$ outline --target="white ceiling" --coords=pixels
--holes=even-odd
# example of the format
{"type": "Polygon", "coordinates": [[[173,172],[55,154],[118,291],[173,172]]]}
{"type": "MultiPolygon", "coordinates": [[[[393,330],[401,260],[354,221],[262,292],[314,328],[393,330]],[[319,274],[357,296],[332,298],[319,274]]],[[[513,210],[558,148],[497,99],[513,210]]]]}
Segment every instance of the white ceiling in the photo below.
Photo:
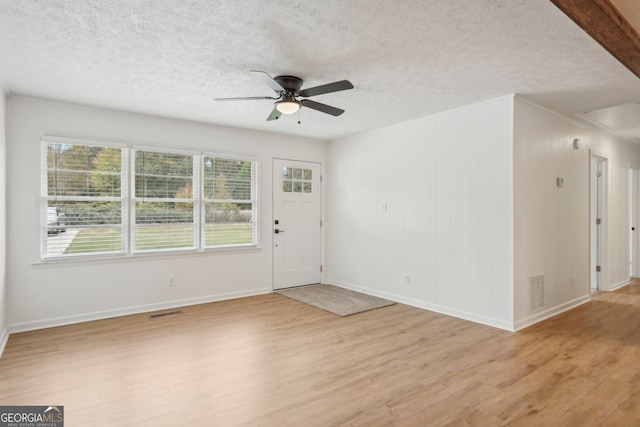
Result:
{"type": "Polygon", "coordinates": [[[9,92],[117,109],[328,140],[406,121],[471,103],[518,92],[539,104],[568,115],[640,100],[640,81],[547,0],[249,0],[0,0],[0,76],[9,92]],[[276,122],[265,122],[272,109],[271,101],[214,102],[215,97],[270,96],[274,93],[251,73],[251,69],[264,70],[272,75],[293,74],[305,79],[304,88],[348,78],[356,86],[354,90],[318,96],[313,99],[347,110],[338,118],[302,108],[300,125],[296,116],[284,116],[276,122]]]}

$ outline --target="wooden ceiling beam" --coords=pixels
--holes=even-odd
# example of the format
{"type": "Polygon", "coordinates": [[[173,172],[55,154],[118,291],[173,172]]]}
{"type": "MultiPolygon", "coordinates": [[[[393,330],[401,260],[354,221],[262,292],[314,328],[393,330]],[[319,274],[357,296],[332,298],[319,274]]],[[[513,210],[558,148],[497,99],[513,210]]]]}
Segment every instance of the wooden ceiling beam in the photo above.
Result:
{"type": "Polygon", "coordinates": [[[588,34],[608,51],[621,63],[640,79],[640,36],[638,32],[610,1],[606,0],[550,0],[588,34]]]}

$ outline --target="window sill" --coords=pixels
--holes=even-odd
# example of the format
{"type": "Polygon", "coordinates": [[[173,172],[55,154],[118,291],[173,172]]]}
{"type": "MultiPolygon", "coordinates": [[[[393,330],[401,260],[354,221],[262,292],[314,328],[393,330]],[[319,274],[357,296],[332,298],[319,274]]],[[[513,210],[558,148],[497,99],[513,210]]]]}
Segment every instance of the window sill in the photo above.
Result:
{"type": "Polygon", "coordinates": [[[138,253],[134,255],[120,255],[89,256],[85,257],[81,256],[70,258],[63,257],[55,258],[51,258],[32,262],[33,268],[51,268],[64,267],[76,265],[92,265],[150,261],[170,259],[224,255],[244,253],[253,253],[261,251],[262,247],[258,245],[249,245],[240,247],[229,247],[213,248],[202,250],[160,252],[138,253]]]}

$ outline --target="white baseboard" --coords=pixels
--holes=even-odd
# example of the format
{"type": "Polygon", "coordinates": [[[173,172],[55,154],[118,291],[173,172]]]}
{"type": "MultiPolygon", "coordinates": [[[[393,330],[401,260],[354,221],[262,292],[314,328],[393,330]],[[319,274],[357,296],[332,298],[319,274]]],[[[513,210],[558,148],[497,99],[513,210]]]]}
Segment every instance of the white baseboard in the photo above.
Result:
{"type": "Polygon", "coordinates": [[[0,332],[0,357],[1,359],[4,350],[8,341],[9,335],[9,331],[8,327],[6,327],[1,331],[0,332]]]}
{"type": "Polygon", "coordinates": [[[614,291],[619,289],[630,284],[630,280],[624,280],[615,284],[610,285],[608,292],[609,291],[614,291]]]}
{"type": "Polygon", "coordinates": [[[567,302],[532,315],[515,322],[515,330],[517,331],[547,319],[591,301],[591,295],[586,295],[567,302]]]}
{"type": "Polygon", "coordinates": [[[391,300],[400,303],[454,317],[497,328],[509,331],[514,331],[514,325],[510,322],[477,314],[451,308],[418,300],[384,292],[377,291],[337,280],[327,279],[326,283],[352,290],[391,300]]]}
{"type": "Polygon", "coordinates": [[[55,318],[35,321],[12,324],[7,328],[5,342],[10,333],[16,333],[48,328],[91,321],[123,316],[176,308],[244,297],[253,296],[264,294],[271,293],[272,289],[263,289],[258,289],[199,297],[131,307],[120,309],[108,310],[83,314],[55,318]]]}

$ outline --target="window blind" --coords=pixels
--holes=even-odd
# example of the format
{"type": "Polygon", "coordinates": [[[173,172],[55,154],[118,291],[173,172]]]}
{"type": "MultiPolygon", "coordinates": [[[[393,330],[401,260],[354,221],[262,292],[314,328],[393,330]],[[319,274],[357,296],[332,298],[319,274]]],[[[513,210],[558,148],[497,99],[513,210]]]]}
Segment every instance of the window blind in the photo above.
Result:
{"type": "Polygon", "coordinates": [[[41,208],[42,249],[43,257],[48,257],[83,254],[121,254],[125,252],[125,243],[126,235],[123,231],[124,206],[123,201],[123,182],[126,182],[126,158],[121,147],[109,147],[72,143],[61,139],[47,141],[43,146],[43,202],[41,208]]]}
{"type": "Polygon", "coordinates": [[[256,179],[256,164],[252,161],[220,157],[204,156],[203,189],[204,211],[204,226],[203,239],[205,247],[211,247],[254,244],[257,239],[257,197],[256,188],[252,184],[256,179]]]}
{"type": "Polygon", "coordinates": [[[65,138],[46,137],[43,141],[42,162],[41,251],[43,259],[66,257],[119,256],[160,251],[178,251],[258,245],[258,221],[257,160],[231,155],[220,156],[212,154],[94,142],[81,141],[65,138]]]}
{"type": "Polygon", "coordinates": [[[135,165],[134,182],[135,191],[134,206],[135,224],[133,250],[137,252],[177,249],[193,249],[197,247],[196,218],[194,212],[196,207],[193,182],[197,180],[195,164],[197,159],[194,155],[170,153],[165,152],[134,150],[135,165]]]}

